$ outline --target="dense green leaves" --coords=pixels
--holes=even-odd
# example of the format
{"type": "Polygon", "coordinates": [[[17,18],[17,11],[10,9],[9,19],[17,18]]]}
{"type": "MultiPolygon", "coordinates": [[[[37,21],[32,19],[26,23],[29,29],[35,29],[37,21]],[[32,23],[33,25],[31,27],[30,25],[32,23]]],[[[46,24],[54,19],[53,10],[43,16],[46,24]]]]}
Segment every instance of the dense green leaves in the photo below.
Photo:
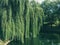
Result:
{"type": "Polygon", "coordinates": [[[1,21],[2,19],[1,24],[2,22],[1,26],[3,27],[1,27],[3,32],[3,36],[4,40],[11,40],[16,39],[14,40],[18,39],[16,40],[21,40],[22,43],[24,43],[25,38],[30,38],[30,34],[31,36],[31,37],[35,38],[38,37],[40,29],[40,28],[42,25],[43,21],[42,20],[43,14],[43,10],[40,6],[36,6],[39,5],[36,3],[35,2],[33,7],[29,2],[29,0],[11,0],[9,3],[9,0],[3,0],[4,3],[2,3],[4,7],[2,10],[3,11],[1,17],[2,15],[1,19],[2,17],[1,21]],[[37,4],[38,5],[36,5],[36,4],[37,4]]]}
{"type": "Polygon", "coordinates": [[[60,1],[58,0],[52,2],[48,2],[50,1],[48,0],[49,1],[45,0],[41,5],[44,11],[45,17],[47,18],[44,18],[49,20],[44,20],[50,22],[50,21],[55,22],[57,17],[59,20],[60,18],[59,19],[60,15],[59,17],[60,12],[59,9],[60,11],[60,2],[59,4],[60,1]]]}

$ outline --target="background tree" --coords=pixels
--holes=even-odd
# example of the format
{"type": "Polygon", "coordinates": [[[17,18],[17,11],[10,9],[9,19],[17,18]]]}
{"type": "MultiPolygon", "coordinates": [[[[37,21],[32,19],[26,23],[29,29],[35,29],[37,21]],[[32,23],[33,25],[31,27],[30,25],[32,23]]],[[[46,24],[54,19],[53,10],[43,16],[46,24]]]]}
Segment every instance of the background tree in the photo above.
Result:
{"type": "Polygon", "coordinates": [[[43,7],[44,15],[44,24],[41,32],[42,34],[42,38],[44,39],[55,40],[58,42],[59,42],[60,38],[59,40],[60,35],[59,31],[60,33],[60,27],[59,29],[60,25],[60,17],[59,19],[60,15],[60,10],[59,12],[60,8],[60,2],[59,4],[60,1],[58,0],[49,1],[51,0],[45,0],[41,5],[42,9],[43,7]],[[42,32],[43,32],[44,33],[42,33],[42,32]],[[58,40],[56,40],[56,39],[57,39],[58,40]]]}
{"type": "Polygon", "coordinates": [[[59,15],[60,13],[59,13],[60,11],[59,10],[60,10],[60,3],[59,3],[60,1],[59,0],[56,0],[56,1],[51,1],[49,0],[47,1],[47,0],[45,0],[41,5],[44,11],[44,13],[46,18],[45,19],[47,19],[47,20],[44,20],[48,22],[52,22],[55,23],[55,21],[57,21],[56,18],[59,20],[59,15]],[[47,18],[48,18],[48,19],[47,18]]]}

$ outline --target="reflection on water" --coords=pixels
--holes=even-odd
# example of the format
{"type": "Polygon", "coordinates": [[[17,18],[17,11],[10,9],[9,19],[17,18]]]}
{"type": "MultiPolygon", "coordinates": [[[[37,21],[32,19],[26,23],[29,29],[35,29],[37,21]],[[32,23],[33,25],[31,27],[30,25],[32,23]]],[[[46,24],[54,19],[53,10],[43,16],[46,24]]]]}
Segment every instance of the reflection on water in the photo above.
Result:
{"type": "Polygon", "coordinates": [[[29,40],[31,39],[26,39],[24,44],[21,43],[21,41],[13,41],[8,44],[9,45],[60,45],[60,42],[59,44],[56,40],[52,40],[44,39],[46,40],[41,40],[37,38],[33,39],[29,40]]]}
{"type": "Polygon", "coordinates": [[[35,38],[25,39],[24,44],[21,43],[21,41],[16,40],[18,41],[13,41],[9,44],[7,45],[60,45],[60,26],[58,27],[53,27],[45,25],[44,25],[39,35],[39,38],[35,38]]]}
{"type": "Polygon", "coordinates": [[[40,45],[60,45],[60,43],[56,42],[55,42],[52,40],[41,40],[40,43],[40,45]]]}

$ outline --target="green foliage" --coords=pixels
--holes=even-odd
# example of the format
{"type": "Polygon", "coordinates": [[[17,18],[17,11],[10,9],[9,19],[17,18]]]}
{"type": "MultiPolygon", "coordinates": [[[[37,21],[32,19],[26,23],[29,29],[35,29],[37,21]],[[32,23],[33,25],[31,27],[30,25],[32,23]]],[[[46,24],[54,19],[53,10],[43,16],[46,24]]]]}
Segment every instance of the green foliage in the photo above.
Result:
{"type": "Polygon", "coordinates": [[[49,1],[51,0],[46,1],[48,0],[45,0],[41,5],[44,11],[45,17],[46,20],[44,21],[51,22],[49,21],[55,22],[57,17],[60,21],[60,17],[59,19],[60,15],[59,17],[60,11],[59,12],[60,8],[60,1],[58,0],[51,2],[49,1]],[[47,19],[48,19],[48,20],[47,21],[47,19]]]}
{"type": "Polygon", "coordinates": [[[4,40],[13,40],[14,39],[21,40],[22,43],[24,43],[24,39],[26,38],[30,38],[30,33],[34,39],[35,37],[36,39],[37,35],[39,35],[40,28],[43,24],[43,20],[42,22],[43,19],[42,18],[44,14],[43,13],[43,9],[36,3],[35,2],[33,7],[29,2],[29,0],[24,0],[26,1],[22,0],[11,0],[9,3],[9,0],[2,0],[4,1],[3,5],[7,6],[5,7],[4,7],[2,11],[3,11],[1,17],[2,15],[2,22],[1,20],[2,25],[1,23],[2,27],[3,35],[4,40]],[[38,6],[37,7],[37,5],[38,5],[38,6]],[[25,36],[25,37],[24,38],[24,36],[25,36]]]}

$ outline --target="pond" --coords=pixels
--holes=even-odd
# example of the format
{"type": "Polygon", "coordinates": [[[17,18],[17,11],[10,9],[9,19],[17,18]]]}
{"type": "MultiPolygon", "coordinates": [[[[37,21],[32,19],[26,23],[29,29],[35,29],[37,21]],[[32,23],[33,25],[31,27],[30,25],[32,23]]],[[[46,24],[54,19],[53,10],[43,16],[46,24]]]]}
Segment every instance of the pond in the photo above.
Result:
{"type": "Polygon", "coordinates": [[[8,44],[9,45],[60,45],[60,43],[55,40],[41,39],[41,40],[37,38],[32,39],[30,40],[31,39],[26,39],[24,44],[21,43],[21,41],[13,41],[8,44]]]}
{"type": "Polygon", "coordinates": [[[39,36],[40,37],[36,38],[25,39],[24,44],[20,43],[22,42],[18,40],[15,40],[9,43],[8,45],[60,45],[60,26],[56,27],[53,27],[46,25],[45,24],[40,32],[39,36]]]}

